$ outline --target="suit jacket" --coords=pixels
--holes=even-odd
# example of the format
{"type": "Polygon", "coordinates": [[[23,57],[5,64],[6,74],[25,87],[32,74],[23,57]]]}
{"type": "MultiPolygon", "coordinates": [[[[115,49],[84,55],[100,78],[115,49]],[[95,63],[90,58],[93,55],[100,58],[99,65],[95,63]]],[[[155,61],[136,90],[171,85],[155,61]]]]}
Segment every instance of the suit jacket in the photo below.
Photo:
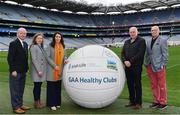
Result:
{"type": "Polygon", "coordinates": [[[160,71],[163,67],[164,66],[167,64],[168,60],[168,51],[167,40],[165,39],[161,39],[163,38],[158,37],[155,42],[151,50],[151,43],[152,39],[148,39],[146,42],[147,47],[146,52],[145,59],[146,57],[145,61],[145,65],[146,67],[150,64],[151,64],[153,71],[156,72],[160,71]]]}
{"type": "Polygon", "coordinates": [[[32,45],[30,49],[31,59],[30,65],[31,63],[30,75],[31,79],[35,82],[42,82],[46,80],[46,72],[47,62],[45,56],[45,55],[42,48],[40,47],[42,46],[36,45],[32,45]],[[44,74],[40,77],[38,74],[39,71],[40,73],[40,71],[44,74]]]}
{"type": "Polygon", "coordinates": [[[130,61],[132,67],[133,66],[142,66],[142,65],[144,61],[144,56],[146,48],[146,44],[144,39],[138,36],[135,40],[135,41],[131,43],[131,39],[126,40],[123,47],[121,54],[121,58],[124,64],[124,61],[130,61]]]}
{"type": "MultiPolygon", "coordinates": [[[[47,81],[55,81],[53,78],[53,72],[56,65],[54,62],[54,57],[55,59],[54,54],[54,48],[49,45],[47,48],[46,52],[48,57],[47,72],[47,81]]],[[[61,66],[62,66],[61,72],[60,70],[61,74],[59,74],[59,80],[63,79],[62,78],[62,72],[64,64],[63,62],[61,66]]]]}
{"type": "Polygon", "coordinates": [[[28,45],[25,41],[24,43],[23,41],[24,49],[19,39],[15,39],[17,40],[12,41],[9,46],[7,61],[8,59],[9,69],[10,72],[17,71],[17,73],[23,73],[28,71],[28,45]]]}

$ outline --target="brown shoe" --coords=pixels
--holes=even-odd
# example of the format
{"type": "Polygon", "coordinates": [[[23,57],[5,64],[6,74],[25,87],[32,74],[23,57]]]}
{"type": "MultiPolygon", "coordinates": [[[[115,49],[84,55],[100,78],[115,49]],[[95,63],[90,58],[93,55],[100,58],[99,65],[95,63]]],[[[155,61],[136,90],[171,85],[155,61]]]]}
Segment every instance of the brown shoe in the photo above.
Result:
{"type": "Polygon", "coordinates": [[[134,105],[136,106],[132,106],[132,109],[137,110],[142,108],[143,107],[139,104],[134,105]]]}
{"type": "Polygon", "coordinates": [[[34,106],[36,109],[40,109],[44,107],[40,100],[36,101],[35,100],[34,106]]]}
{"type": "Polygon", "coordinates": [[[39,101],[35,101],[34,104],[34,108],[39,109],[39,101]]]}
{"type": "Polygon", "coordinates": [[[132,103],[131,103],[127,104],[126,103],[125,107],[131,107],[136,105],[132,103]]]}
{"type": "Polygon", "coordinates": [[[42,100],[39,100],[39,104],[40,108],[43,108],[44,106],[42,102],[40,101],[42,100]]]}
{"type": "Polygon", "coordinates": [[[25,112],[23,109],[19,108],[12,111],[15,113],[18,114],[24,114],[25,112]]]}
{"type": "Polygon", "coordinates": [[[29,110],[31,108],[29,107],[24,105],[20,108],[24,110],[29,110]]]}

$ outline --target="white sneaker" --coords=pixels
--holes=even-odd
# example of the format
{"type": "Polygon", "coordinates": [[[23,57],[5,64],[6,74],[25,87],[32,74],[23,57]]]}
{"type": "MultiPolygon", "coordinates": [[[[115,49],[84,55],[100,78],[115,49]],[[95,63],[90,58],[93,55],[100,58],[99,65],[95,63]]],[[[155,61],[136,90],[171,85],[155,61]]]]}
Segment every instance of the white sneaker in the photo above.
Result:
{"type": "Polygon", "coordinates": [[[52,105],[51,110],[56,111],[57,109],[54,105],[53,107],[52,105]]]}
{"type": "Polygon", "coordinates": [[[60,108],[60,106],[56,106],[56,108],[60,108]]]}

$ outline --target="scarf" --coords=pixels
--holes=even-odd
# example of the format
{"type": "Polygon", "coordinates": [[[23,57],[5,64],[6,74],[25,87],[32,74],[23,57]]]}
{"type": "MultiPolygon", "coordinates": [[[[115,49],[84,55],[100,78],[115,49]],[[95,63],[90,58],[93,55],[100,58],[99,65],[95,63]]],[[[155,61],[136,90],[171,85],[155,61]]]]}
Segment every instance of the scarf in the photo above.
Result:
{"type": "Polygon", "coordinates": [[[55,57],[54,61],[55,59],[55,64],[60,67],[59,70],[55,70],[55,68],[53,74],[53,79],[56,80],[58,80],[60,75],[61,75],[62,70],[62,66],[64,55],[64,49],[62,44],[55,44],[54,51],[54,59],[55,57]]]}

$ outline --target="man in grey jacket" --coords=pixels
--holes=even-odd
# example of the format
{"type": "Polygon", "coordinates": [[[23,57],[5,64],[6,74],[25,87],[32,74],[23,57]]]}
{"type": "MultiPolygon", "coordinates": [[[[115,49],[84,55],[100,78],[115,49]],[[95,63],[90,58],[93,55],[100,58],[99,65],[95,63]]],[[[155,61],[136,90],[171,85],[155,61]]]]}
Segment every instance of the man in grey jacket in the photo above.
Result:
{"type": "Polygon", "coordinates": [[[145,65],[147,69],[147,73],[149,77],[151,85],[151,87],[153,94],[153,102],[151,106],[150,104],[150,108],[156,108],[161,109],[161,110],[166,108],[167,106],[167,101],[166,84],[166,72],[165,67],[167,63],[168,59],[168,51],[167,40],[165,39],[160,38],[159,35],[160,31],[158,26],[153,26],[151,29],[152,39],[147,40],[146,44],[147,48],[146,51],[146,56],[145,65]]]}

